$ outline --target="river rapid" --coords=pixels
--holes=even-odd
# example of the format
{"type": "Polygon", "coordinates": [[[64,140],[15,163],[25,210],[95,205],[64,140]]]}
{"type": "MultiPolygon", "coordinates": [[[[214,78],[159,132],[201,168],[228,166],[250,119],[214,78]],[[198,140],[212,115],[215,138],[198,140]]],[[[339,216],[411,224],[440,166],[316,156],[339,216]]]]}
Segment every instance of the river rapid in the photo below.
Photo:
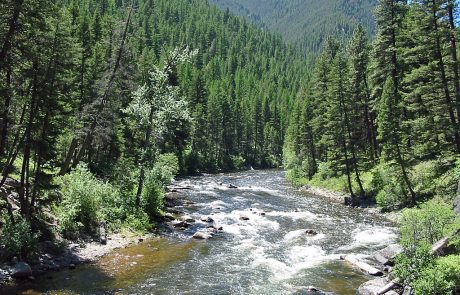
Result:
{"type": "Polygon", "coordinates": [[[154,239],[117,251],[101,259],[98,263],[79,267],[75,270],[56,273],[24,286],[21,294],[193,294],[303,294],[302,290],[312,286],[341,295],[356,294],[357,287],[370,278],[338,258],[343,254],[353,254],[365,260],[374,252],[397,241],[398,235],[395,225],[381,216],[334,203],[327,199],[302,193],[285,182],[283,171],[270,170],[192,177],[177,181],[173,185],[189,189],[180,190],[180,197],[188,201],[186,206],[175,208],[197,220],[187,230],[164,230],[162,237],[154,239]],[[223,230],[208,241],[198,241],[191,238],[197,230],[204,230],[210,224],[200,221],[201,216],[210,216],[216,225],[222,226],[223,230]],[[305,235],[307,228],[316,231],[317,235],[305,235]],[[238,188],[229,188],[230,184],[238,188]]]}

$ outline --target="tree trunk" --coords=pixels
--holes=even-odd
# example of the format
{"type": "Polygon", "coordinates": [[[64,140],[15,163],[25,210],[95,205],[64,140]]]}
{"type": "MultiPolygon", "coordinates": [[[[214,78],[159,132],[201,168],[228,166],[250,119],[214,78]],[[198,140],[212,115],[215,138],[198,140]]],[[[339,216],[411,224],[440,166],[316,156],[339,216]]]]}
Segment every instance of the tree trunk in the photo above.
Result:
{"type": "MultiPolygon", "coordinates": [[[[455,30],[454,5],[453,1],[450,1],[448,7],[449,20],[450,28],[451,53],[453,62],[452,66],[453,74],[453,79],[455,91],[455,96],[457,116],[457,123],[460,123],[460,92],[459,69],[459,64],[457,54],[457,48],[455,30]]],[[[460,126],[457,125],[457,128],[460,128],[460,126]]]]}
{"type": "Polygon", "coordinates": [[[11,66],[9,66],[6,75],[6,87],[4,91],[5,93],[5,101],[3,113],[2,118],[2,126],[0,138],[0,156],[1,156],[5,155],[8,135],[9,119],[9,112],[11,101],[11,77],[12,71],[11,66]]]}
{"type": "Polygon", "coordinates": [[[149,117],[149,124],[146,130],[145,136],[145,140],[143,144],[142,151],[142,157],[141,161],[139,178],[138,182],[138,186],[136,194],[136,198],[135,201],[136,207],[140,207],[140,200],[143,188],[145,177],[145,170],[147,162],[148,152],[150,146],[151,136],[153,128],[152,124],[154,113],[154,108],[152,105],[150,110],[149,117]]]}
{"type": "Polygon", "coordinates": [[[452,130],[454,135],[454,139],[457,153],[460,153],[460,137],[458,128],[453,108],[446,74],[444,61],[443,59],[440,38],[438,34],[437,12],[436,7],[436,0],[432,0],[433,7],[432,10],[433,16],[432,14],[433,20],[434,30],[436,34],[436,58],[439,64],[439,69],[441,72],[441,78],[444,94],[445,103],[448,110],[452,130]]]}

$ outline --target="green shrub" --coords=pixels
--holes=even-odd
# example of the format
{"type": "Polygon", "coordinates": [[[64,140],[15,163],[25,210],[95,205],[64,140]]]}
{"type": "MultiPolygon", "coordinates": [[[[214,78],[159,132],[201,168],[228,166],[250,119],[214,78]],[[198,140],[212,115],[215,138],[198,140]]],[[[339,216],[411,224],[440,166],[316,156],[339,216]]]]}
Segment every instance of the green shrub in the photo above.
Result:
{"type": "Polygon", "coordinates": [[[109,223],[120,218],[119,205],[116,201],[120,193],[111,185],[96,178],[86,167],[82,165],[70,173],[58,179],[58,183],[62,193],[62,201],[55,209],[60,221],[60,228],[63,234],[69,238],[73,238],[81,232],[94,233],[96,227],[99,221],[107,219],[109,223]]]}
{"type": "Polygon", "coordinates": [[[332,162],[320,162],[318,166],[318,170],[316,175],[315,175],[318,179],[323,180],[325,180],[336,177],[336,174],[332,168],[331,163],[332,162]]]}
{"type": "Polygon", "coordinates": [[[157,180],[162,186],[166,186],[170,184],[174,177],[179,171],[179,162],[175,154],[169,153],[167,154],[163,154],[159,155],[155,163],[153,169],[149,173],[152,178],[157,180]]]}
{"type": "Polygon", "coordinates": [[[152,219],[161,215],[164,204],[164,192],[163,187],[160,181],[158,180],[157,175],[154,171],[147,174],[144,184],[141,201],[142,201],[142,206],[145,213],[152,219]]]}
{"type": "Polygon", "coordinates": [[[404,205],[408,202],[408,195],[406,185],[402,178],[400,168],[393,162],[391,163],[380,164],[370,170],[370,179],[367,180],[365,184],[365,189],[367,193],[374,194],[376,199],[376,202],[378,206],[388,210],[392,210],[397,209],[404,205]]]}
{"type": "Polygon", "coordinates": [[[236,156],[231,156],[231,160],[233,168],[238,170],[242,170],[246,168],[247,167],[245,159],[241,156],[240,155],[236,156]]]}
{"type": "Polygon", "coordinates": [[[146,232],[152,228],[149,217],[145,212],[138,210],[136,213],[128,214],[123,224],[123,228],[130,230],[128,231],[142,232],[146,232]]]}
{"type": "Polygon", "coordinates": [[[419,276],[412,284],[416,295],[437,294],[453,294],[453,291],[456,285],[460,284],[460,255],[453,255],[437,259],[434,264],[422,269],[419,276]]]}
{"type": "MultiPolygon", "coordinates": [[[[431,245],[446,236],[448,236],[459,229],[459,219],[455,214],[448,204],[439,198],[435,198],[421,205],[419,209],[405,209],[400,220],[401,244],[404,250],[402,254],[398,256],[395,270],[396,274],[410,284],[418,282],[420,288],[426,288],[439,281],[433,282],[432,276],[436,273],[431,270],[436,268],[437,262],[431,252],[431,245]]],[[[433,293],[417,293],[420,294],[435,294],[433,293]]]]}
{"type": "Polygon", "coordinates": [[[33,231],[29,222],[20,216],[18,214],[15,218],[15,224],[8,218],[6,219],[1,235],[1,240],[8,252],[12,255],[17,255],[21,259],[33,258],[37,251],[37,247],[38,243],[39,233],[33,231]]]}

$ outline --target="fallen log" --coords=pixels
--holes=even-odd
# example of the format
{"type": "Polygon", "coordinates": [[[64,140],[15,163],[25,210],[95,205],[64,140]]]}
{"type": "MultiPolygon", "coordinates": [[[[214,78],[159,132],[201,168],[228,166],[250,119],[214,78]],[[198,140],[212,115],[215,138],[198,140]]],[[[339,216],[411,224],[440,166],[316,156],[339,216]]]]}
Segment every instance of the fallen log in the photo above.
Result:
{"type": "Polygon", "coordinates": [[[383,276],[383,272],[380,270],[362,261],[361,261],[354,257],[348,255],[344,257],[344,260],[357,267],[370,275],[375,276],[383,276]]]}
{"type": "Polygon", "coordinates": [[[446,237],[433,244],[433,245],[431,250],[433,254],[440,255],[438,256],[443,256],[447,255],[451,253],[453,249],[450,247],[449,243],[449,239],[450,238],[446,237]]]}

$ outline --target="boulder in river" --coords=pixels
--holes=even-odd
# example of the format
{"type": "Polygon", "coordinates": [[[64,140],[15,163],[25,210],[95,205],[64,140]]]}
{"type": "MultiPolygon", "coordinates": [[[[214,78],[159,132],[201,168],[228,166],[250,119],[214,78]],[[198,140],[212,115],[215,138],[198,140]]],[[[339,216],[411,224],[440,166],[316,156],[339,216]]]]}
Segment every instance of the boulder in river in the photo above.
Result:
{"type": "Polygon", "coordinates": [[[212,235],[210,233],[202,232],[203,231],[200,231],[196,232],[193,236],[194,239],[205,240],[212,238],[212,235]]]}
{"type": "Polygon", "coordinates": [[[402,253],[403,249],[402,248],[399,244],[393,244],[381,250],[374,254],[374,258],[380,263],[386,266],[393,266],[394,264],[394,260],[398,254],[402,253]]]}
{"type": "Polygon", "coordinates": [[[211,223],[215,221],[209,216],[201,216],[200,220],[203,222],[211,223]]]}
{"type": "Polygon", "coordinates": [[[230,184],[226,187],[232,189],[237,189],[238,187],[232,184],[230,184]]]}
{"type": "Polygon", "coordinates": [[[303,287],[292,294],[295,295],[334,295],[334,293],[328,292],[323,291],[315,287],[311,286],[305,288],[303,287]]]}
{"type": "Polygon", "coordinates": [[[15,264],[11,272],[11,276],[14,278],[26,278],[30,276],[32,276],[32,270],[30,266],[27,263],[23,262],[19,262],[15,264]]]}
{"type": "Polygon", "coordinates": [[[246,216],[243,215],[242,217],[241,215],[239,219],[244,221],[248,221],[250,218],[246,216]]]}
{"type": "Polygon", "coordinates": [[[180,220],[183,221],[190,223],[191,223],[195,222],[195,218],[194,220],[191,216],[185,215],[181,217],[180,220]]]}
{"type": "Polygon", "coordinates": [[[176,220],[172,222],[173,227],[178,228],[187,228],[191,225],[188,222],[184,221],[178,221],[176,220]]]}
{"type": "Polygon", "coordinates": [[[175,217],[170,213],[168,212],[163,215],[163,219],[167,221],[171,221],[175,220],[175,217]]]}
{"type": "Polygon", "coordinates": [[[313,236],[318,234],[319,233],[312,229],[308,229],[304,232],[308,235],[309,235],[313,236]]]}
{"type": "Polygon", "coordinates": [[[364,283],[358,288],[358,294],[361,295],[372,295],[377,294],[378,291],[389,283],[388,279],[382,278],[378,278],[364,283]]]}

